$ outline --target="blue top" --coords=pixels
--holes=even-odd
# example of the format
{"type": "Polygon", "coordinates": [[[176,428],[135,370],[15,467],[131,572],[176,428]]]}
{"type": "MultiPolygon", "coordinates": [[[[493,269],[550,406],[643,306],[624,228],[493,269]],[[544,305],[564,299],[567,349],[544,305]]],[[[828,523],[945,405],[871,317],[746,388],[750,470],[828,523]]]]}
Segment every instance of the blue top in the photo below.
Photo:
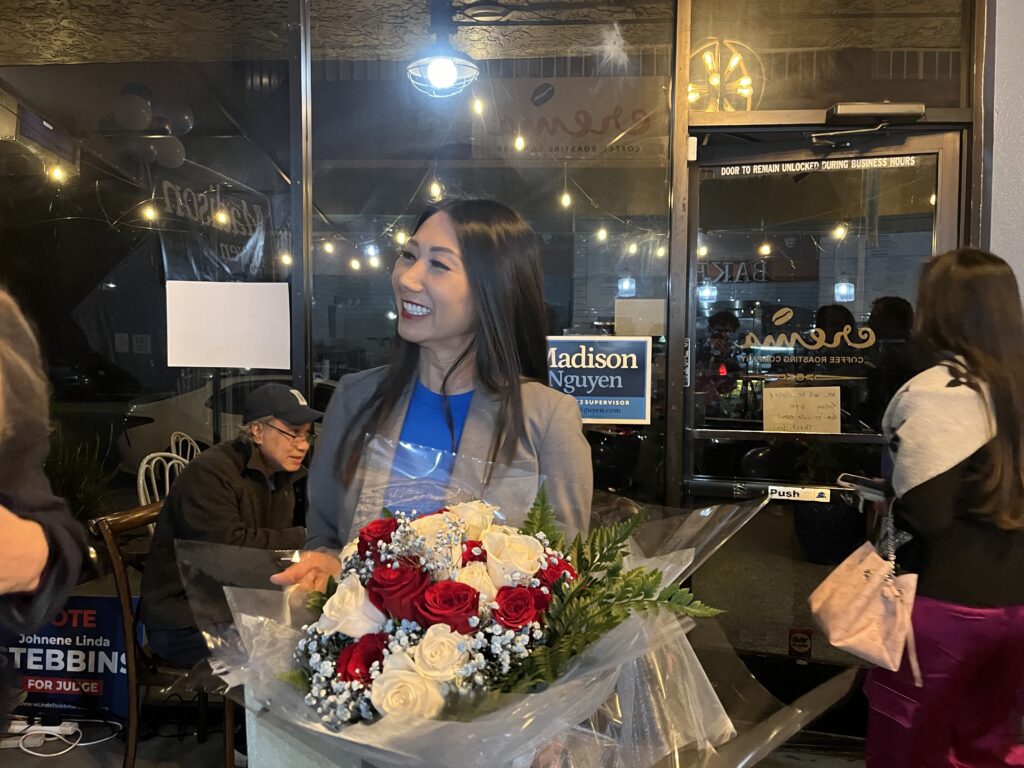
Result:
{"type": "Polygon", "coordinates": [[[454,431],[454,444],[444,413],[445,397],[429,389],[417,380],[403,425],[394,459],[389,486],[385,494],[385,504],[389,510],[423,514],[431,512],[444,505],[444,493],[454,464],[455,456],[472,400],[473,391],[447,397],[454,431]]]}

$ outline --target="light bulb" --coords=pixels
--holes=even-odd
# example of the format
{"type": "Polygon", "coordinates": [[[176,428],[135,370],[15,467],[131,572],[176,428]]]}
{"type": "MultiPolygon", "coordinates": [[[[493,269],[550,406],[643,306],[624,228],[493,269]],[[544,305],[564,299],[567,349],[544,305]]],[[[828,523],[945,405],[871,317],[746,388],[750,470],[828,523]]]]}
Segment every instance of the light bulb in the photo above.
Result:
{"type": "Polygon", "coordinates": [[[323,249],[326,253],[331,254],[335,252],[335,247],[333,243],[328,241],[323,244],[323,249]]]}
{"type": "Polygon", "coordinates": [[[478,116],[483,114],[484,110],[484,104],[482,100],[476,97],[473,102],[473,112],[478,116]]]}
{"type": "Polygon", "coordinates": [[[596,234],[597,240],[602,242],[606,241],[608,237],[608,233],[606,227],[602,227],[597,230],[596,234]]]}
{"type": "Polygon", "coordinates": [[[407,233],[403,230],[399,230],[394,234],[394,239],[397,244],[402,245],[406,243],[409,237],[407,233]]]}
{"type": "Polygon", "coordinates": [[[843,274],[834,285],[834,300],[839,303],[848,303],[855,301],[855,285],[848,280],[850,279],[843,274]]]}
{"type": "Polygon", "coordinates": [[[844,240],[848,233],[848,226],[844,223],[839,223],[832,231],[832,237],[837,240],[844,240]]]}
{"type": "Polygon", "coordinates": [[[630,276],[626,276],[618,279],[617,283],[618,291],[618,296],[627,298],[635,296],[636,290],[636,279],[630,276]]]}
{"type": "Polygon", "coordinates": [[[564,191],[560,197],[560,203],[563,208],[569,208],[572,203],[572,197],[568,191],[564,191]]]}
{"type": "Polygon", "coordinates": [[[434,181],[430,184],[429,193],[432,200],[437,201],[442,198],[444,191],[443,186],[438,181],[434,181]]]}
{"type": "Polygon", "coordinates": [[[696,253],[699,258],[707,257],[709,250],[706,245],[698,246],[696,253]]]}
{"type": "Polygon", "coordinates": [[[667,252],[665,246],[659,246],[656,250],[656,256],[659,258],[663,258],[667,252]]]}
{"type": "Polygon", "coordinates": [[[151,205],[146,205],[141,209],[142,216],[146,219],[151,221],[157,219],[157,213],[155,208],[151,205]]]}
{"type": "Polygon", "coordinates": [[[290,253],[284,252],[279,256],[281,263],[285,266],[290,266],[294,263],[290,253]]]}
{"type": "Polygon", "coordinates": [[[718,293],[716,285],[706,283],[698,287],[697,292],[697,297],[700,302],[705,303],[716,302],[718,293]]]}
{"type": "Polygon", "coordinates": [[[709,73],[715,71],[715,62],[714,57],[710,51],[705,51],[702,58],[706,69],[709,73]]]}
{"type": "Polygon", "coordinates": [[[769,256],[772,252],[772,248],[771,244],[767,242],[763,242],[758,248],[758,253],[763,256],[769,256]]]}
{"type": "Polygon", "coordinates": [[[349,263],[350,268],[354,271],[359,271],[361,268],[361,263],[357,258],[352,258],[349,263]]]}
{"type": "Polygon", "coordinates": [[[716,87],[720,85],[721,79],[717,73],[713,73],[708,77],[708,81],[711,85],[716,87]]]}
{"type": "Polygon", "coordinates": [[[734,53],[730,58],[725,71],[729,73],[739,65],[742,59],[742,55],[738,53],[734,53]]]}
{"type": "Polygon", "coordinates": [[[937,197],[936,193],[932,193],[930,196],[929,201],[930,205],[934,206],[936,205],[937,197]]]}
{"type": "Polygon", "coordinates": [[[390,320],[397,320],[398,316],[394,311],[389,311],[387,314],[387,318],[390,320]]]}
{"type": "Polygon", "coordinates": [[[514,140],[514,147],[516,151],[521,152],[524,150],[526,145],[524,137],[521,135],[517,135],[514,140]]]}
{"type": "Polygon", "coordinates": [[[381,263],[378,256],[374,255],[375,256],[370,256],[368,260],[368,264],[370,268],[375,269],[379,268],[381,263]]]}
{"type": "Polygon", "coordinates": [[[46,171],[51,180],[59,183],[67,179],[67,174],[61,166],[57,165],[53,165],[46,171]]]}
{"type": "Polygon", "coordinates": [[[369,243],[364,248],[364,254],[369,257],[374,257],[379,254],[379,250],[377,245],[373,243],[369,243]]]}
{"type": "Polygon", "coordinates": [[[458,75],[456,66],[453,60],[449,57],[438,57],[429,62],[427,69],[427,79],[434,88],[438,90],[445,90],[451,88],[456,82],[458,75]]]}
{"type": "Polygon", "coordinates": [[[745,87],[750,87],[752,84],[752,79],[750,76],[746,75],[740,78],[738,82],[740,86],[745,87]]]}
{"type": "Polygon", "coordinates": [[[752,88],[748,87],[744,87],[740,86],[742,87],[737,88],[737,94],[744,97],[750,97],[753,92],[752,88]]]}
{"type": "Polygon", "coordinates": [[[631,242],[628,247],[629,254],[634,255],[638,252],[638,246],[636,242],[631,242]]]}
{"type": "Polygon", "coordinates": [[[227,225],[230,219],[228,214],[225,210],[221,209],[215,213],[214,218],[215,222],[220,225],[227,225]]]}
{"type": "Polygon", "coordinates": [[[693,91],[688,93],[688,103],[693,103],[700,99],[701,94],[695,91],[693,91]]]}

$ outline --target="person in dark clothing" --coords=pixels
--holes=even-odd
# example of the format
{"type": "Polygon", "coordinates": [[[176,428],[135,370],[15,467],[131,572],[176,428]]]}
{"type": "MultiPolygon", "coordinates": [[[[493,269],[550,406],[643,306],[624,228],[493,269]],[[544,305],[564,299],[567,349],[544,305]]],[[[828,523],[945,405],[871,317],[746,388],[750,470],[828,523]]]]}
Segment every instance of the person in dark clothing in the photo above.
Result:
{"type": "MultiPolygon", "coordinates": [[[[55,496],[42,467],[49,451],[49,389],[34,333],[11,296],[0,288],[0,648],[7,648],[18,633],[30,632],[50,619],[63,605],[71,589],[76,585],[86,546],[84,530],[69,514],[64,502],[55,496]]],[[[6,718],[16,702],[15,668],[0,650],[0,733],[6,729],[6,718]]]]}
{"type": "Polygon", "coordinates": [[[306,538],[305,528],[292,525],[295,505],[294,484],[307,474],[302,464],[312,440],[311,424],[323,414],[308,407],[301,393],[282,384],[271,383],[254,390],[246,399],[242,432],[235,440],[212,447],[191,462],[174,483],[162,508],[142,581],[141,613],[152,651],[161,658],[190,667],[207,656],[207,649],[189,606],[175,558],[174,541],[180,539],[264,549],[300,549],[306,538]]]}
{"type": "Polygon", "coordinates": [[[926,264],[918,290],[916,337],[937,364],[909,380],[896,394],[883,417],[883,428],[892,448],[895,523],[914,537],[898,551],[898,565],[919,575],[911,623],[923,685],[916,686],[907,658],[897,672],[874,668],[864,688],[870,705],[865,761],[869,768],[1024,765],[1021,727],[1024,722],[1024,388],[1024,317],[1016,281],[1009,265],[999,257],[969,248],[936,256],[926,264]]]}

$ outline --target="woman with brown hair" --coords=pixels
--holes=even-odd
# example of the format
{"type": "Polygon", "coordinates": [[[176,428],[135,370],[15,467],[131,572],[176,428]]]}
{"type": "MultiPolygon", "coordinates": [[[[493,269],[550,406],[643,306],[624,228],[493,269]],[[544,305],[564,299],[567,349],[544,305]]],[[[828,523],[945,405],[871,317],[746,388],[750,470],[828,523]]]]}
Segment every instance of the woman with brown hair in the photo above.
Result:
{"type": "Polygon", "coordinates": [[[923,685],[916,686],[906,660],[899,671],[871,670],[865,689],[870,705],[866,765],[879,768],[1024,765],[1022,722],[1024,715],[1024,315],[1013,271],[1001,258],[970,248],[935,256],[924,266],[918,296],[915,338],[930,352],[935,365],[904,384],[892,400],[882,422],[894,455],[895,522],[914,537],[898,551],[900,567],[919,574],[912,622],[923,685]]]}
{"type": "MultiPolygon", "coordinates": [[[[49,451],[49,386],[43,370],[38,344],[26,318],[8,292],[0,288],[0,648],[8,646],[8,634],[31,631],[49,619],[62,606],[71,588],[76,584],[85,548],[84,531],[70,516],[63,501],[54,496],[42,467],[49,451]]],[[[10,705],[15,669],[0,652],[0,732],[10,705]]]]}

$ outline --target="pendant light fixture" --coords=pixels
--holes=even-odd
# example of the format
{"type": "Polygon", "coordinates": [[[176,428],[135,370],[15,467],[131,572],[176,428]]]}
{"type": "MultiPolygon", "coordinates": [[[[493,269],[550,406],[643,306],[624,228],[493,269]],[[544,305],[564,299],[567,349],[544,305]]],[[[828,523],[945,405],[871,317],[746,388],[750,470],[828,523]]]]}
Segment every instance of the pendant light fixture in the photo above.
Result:
{"type": "Polygon", "coordinates": [[[407,67],[407,75],[411,83],[418,91],[435,98],[447,98],[458,94],[474,82],[480,71],[479,65],[468,55],[456,49],[449,41],[449,37],[454,31],[451,8],[447,0],[430,0],[430,32],[436,36],[436,42],[421,52],[407,67]]]}

